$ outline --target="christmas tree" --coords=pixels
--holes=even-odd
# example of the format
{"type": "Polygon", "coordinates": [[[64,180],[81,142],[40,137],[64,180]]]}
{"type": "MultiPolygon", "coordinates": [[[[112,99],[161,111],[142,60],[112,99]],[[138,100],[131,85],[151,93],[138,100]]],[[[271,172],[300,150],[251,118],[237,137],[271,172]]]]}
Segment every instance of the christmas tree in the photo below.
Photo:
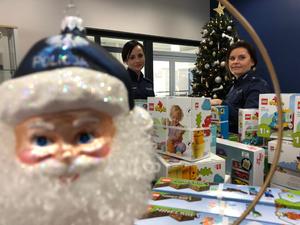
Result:
{"type": "Polygon", "coordinates": [[[226,69],[226,56],[228,48],[235,42],[238,40],[238,34],[235,27],[234,22],[231,16],[224,12],[224,7],[219,2],[218,8],[215,8],[216,14],[203,28],[202,34],[202,38],[196,60],[195,67],[192,71],[193,76],[192,89],[193,91],[192,96],[201,96],[224,99],[229,90],[232,85],[234,78],[226,69]]]}

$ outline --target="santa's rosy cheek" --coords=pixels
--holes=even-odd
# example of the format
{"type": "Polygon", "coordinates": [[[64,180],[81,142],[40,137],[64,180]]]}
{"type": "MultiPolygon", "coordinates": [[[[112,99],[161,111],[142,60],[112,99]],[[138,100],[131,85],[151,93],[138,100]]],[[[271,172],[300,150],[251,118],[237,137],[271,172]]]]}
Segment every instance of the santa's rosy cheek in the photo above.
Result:
{"type": "Polygon", "coordinates": [[[43,160],[49,157],[42,156],[44,157],[40,157],[32,153],[32,152],[31,148],[30,150],[26,150],[20,151],[17,155],[20,161],[25,164],[34,164],[38,163],[43,160]]]}

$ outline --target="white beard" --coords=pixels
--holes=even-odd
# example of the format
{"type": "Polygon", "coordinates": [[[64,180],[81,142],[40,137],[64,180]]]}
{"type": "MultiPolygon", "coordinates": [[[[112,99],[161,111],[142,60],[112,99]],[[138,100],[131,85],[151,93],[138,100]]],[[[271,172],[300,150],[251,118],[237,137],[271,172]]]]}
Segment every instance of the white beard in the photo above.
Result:
{"type": "Polygon", "coordinates": [[[12,132],[2,125],[0,128],[0,165],[1,169],[0,178],[1,182],[0,189],[0,225],[114,225],[133,225],[134,219],[142,215],[146,210],[147,201],[150,197],[150,184],[153,178],[156,168],[153,155],[154,154],[153,145],[150,140],[150,136],[145,133],[145,127],[138,123],[139,119],[134,113],[129,116],[123,116],[114,120],[117,130],[110,155],[98,166],[95,169],[82,174],[76,181],[68,183],[62,183],[59,179],[47,176],[24,169],[16,159],[13,143],[12,132]]]}

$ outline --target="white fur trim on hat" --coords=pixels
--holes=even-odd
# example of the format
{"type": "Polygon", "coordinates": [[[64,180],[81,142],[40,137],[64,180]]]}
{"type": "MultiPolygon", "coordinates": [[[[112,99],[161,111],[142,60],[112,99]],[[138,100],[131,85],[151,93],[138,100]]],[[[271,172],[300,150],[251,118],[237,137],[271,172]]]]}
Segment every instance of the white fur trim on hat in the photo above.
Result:
{"type": "Polygon", "coordinates": [[[128,97],[127,89],[121,80],[106,73],[84,68],[72,67],[58,69],[37,73],[6,81],[0,85],[0,119],[6,123],[15,125],[24,120],[33,116],[72,110],[87,109],[92,109],[106,113],[112,116],[129,112],[128,97]]]}

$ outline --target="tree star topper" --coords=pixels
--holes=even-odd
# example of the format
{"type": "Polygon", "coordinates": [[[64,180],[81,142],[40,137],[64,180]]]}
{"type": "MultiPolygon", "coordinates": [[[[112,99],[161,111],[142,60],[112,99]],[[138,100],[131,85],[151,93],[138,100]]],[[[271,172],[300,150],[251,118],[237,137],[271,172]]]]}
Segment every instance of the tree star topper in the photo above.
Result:
{"type": "Polygon", "coordinates": [[[218,7],[214,9],[213,10],[217,12],[219,15],[219,16],[224,15],[224,10],[225,6],[222,6],[220,2],[218,3],[218,7]]]}

